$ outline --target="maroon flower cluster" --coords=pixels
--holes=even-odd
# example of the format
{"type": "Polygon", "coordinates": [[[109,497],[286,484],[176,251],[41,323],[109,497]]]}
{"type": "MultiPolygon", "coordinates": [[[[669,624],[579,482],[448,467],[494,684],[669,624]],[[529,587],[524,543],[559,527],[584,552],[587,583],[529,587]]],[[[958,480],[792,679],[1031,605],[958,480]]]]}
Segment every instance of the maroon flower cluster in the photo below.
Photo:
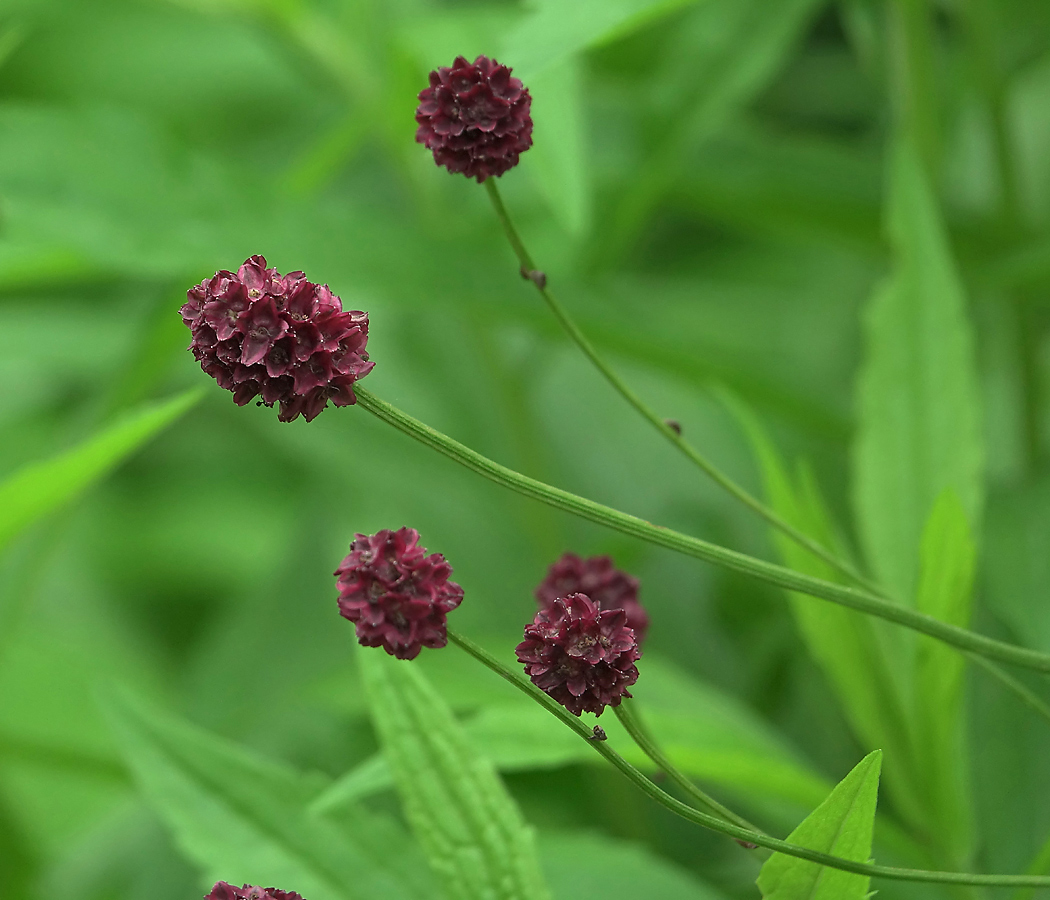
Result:
{"type": "Polygon", "coordinates": [[[511,76],[511,69],[485,56],[478,56],[473,64],[460,55],[450,67],[442,67],[429,74],[430,86],[419,94],[420,104],[416,110],[417,131],[416,140],[432,151],[436,163],[445,167],[451,172],[473,177],[480,183],[489,177],[500,176],[518,163],[520,154],[532,146],[531,96],[520,80],[511,76]]]}
{"type": "Polygon", "coordinates": [[[618,706],[622,698],[632,696],[626,689],[637,681],[638,671],[634,663],[641,657],[634,631],[626,625],[626,613],[621,609],[601,611],[593,601],[580,592],[559,599],[537,613],[533,623],[525,627],[524,639],[516,648],[517,657],[534,683],[577,717],[585,711],[600,715],[607,705],[618,706]]]}
{"type": "Polygon", "coordinates": [[[336,407],[356,403],[352,383],[368,374],[374,366],[367,355],[368,315],[361,311],[343,311],[341,301],[328,287],[309,282],[301,271],[281,276],[275,269],[267,268],[264,256],[249,257],[236,274],[223,270],[190,290],[180,313],[193,334],[190,348],[202,367],[222,387],[233,392],[236,404],[245,405],[258,395],[264,405],[280,404],[278,419],[287,423],[302,414],[308,422],[324,409],[330,399],[336,407]]]}
{"type": "Polygon", "coordinates": [[[591,557],[585,560],[573,553],[566,553],[549,568],[547,576],[536,589],[535,596],[542,607],[549,607],[558,599],[573,593],[584,593],[602,610],[621,609],[625,611],[628,625],[635,633],[639,645],[643,643],[650,619],[638,599],[639,581],[623,571],[616,569],[611,558],[605,555],[591,557]]]}
{"type": "Polygon", "coordinates": [[[422,647],[439,648],[447,644],[446,615],[461,603],[464,590],[449,579],[452,569],[441,553],[427,554],[427,550],[418,544],[419,534],[414,529],[402,528],[395,532],[385,529],[371,536],[356,534],[349,553],[336,571],[340,614],[355,624],[358,641],[365,646],[381,646],[390,654],[401,659],[415,659],[422,647]]]}
{"type": "Polygon", "coordinates": [[[272,887],[268,888],[246,885],[238,888],[225,882],[217,882],[210,893],[203,900],[304,900],[299,893],[282,891],[272,887]]]}

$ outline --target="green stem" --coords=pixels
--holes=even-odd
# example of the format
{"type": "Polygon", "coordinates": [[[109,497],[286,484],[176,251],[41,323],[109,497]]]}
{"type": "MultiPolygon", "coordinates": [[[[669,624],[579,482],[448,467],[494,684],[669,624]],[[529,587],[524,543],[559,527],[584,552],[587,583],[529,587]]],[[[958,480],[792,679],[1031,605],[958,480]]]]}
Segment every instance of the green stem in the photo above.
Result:
{"type": "Polygon", "coordinates": [[[788,590],[803,593],[905,626],[965,651],[1050,674],[1050,656],[987,637],[941,621],[909,607],[901,606],[865,591],[816,578],[668,529],[541,482],[502,466],[417,420],[355,385],[359,405],[380,419],[491,481],[556,508],[649,542],[744,574],[788,590]]]}
{"type": "Polygon", "coordinates": [[[614,709],[617,717],[630,736],[656,766],[663,771],[688,794],[724,820],[751,831],[759,832],[758,828],[708,795],[674,765],[655,742],[634,711],[635,702],[627,699],[614,709]]]}
{"type": "Polygon", "coordinates": [[[966,656],[975,664],[979,666],[989,673],[1005,687],[1019,698],[1022,702],[1048,722],[1050,722],[1050,708],[1034,691],[990,661],[979,655],[967,653],[966,656]]]}
{"type": "MultiPolygon", "coordinates": [[[[1033,861],[1028,868],[1029,873],[1035,875],[1050,870],[1050,838],[1048,838],[1033,861]]],[[[1022,887],[1014,895],[1012,900],[1032,900],[1035,893],[1035,889],[1031,887],[1022,887]]]]}
{"type": "Polygon", "coordinates": [[[879,588],[863,576],[849,563],[841,559],[785,520],[725,474],[686,440],[639,397],[604,360],[546,285],[546,278],[538,273],[534,262],[516,229],[503,202],[495,179],[487,179],[484,184],[506,235],[521,265],[522,274],[533,283],[566,332],[615,390],[659,432],[723,489],[770,524],[833,568],[874,593],[879,593],[879,588]]]}
{"type": "Polygon", "coordinates": [[[789,843],[697,810],[669,795],[613,750],[606,741],[596,739],[592,730],[521,675],[507,668],[488,652],[461,635],[449,630],[448,638],[491,670],[542,705],[576,733],[639,788],[657,802],[684,819],[736,839],[821,865],[866,876],[902,881],[997,887],[1050,887],[1050,877],[1023,875],[993,875],[943,872],[890,867],[851,861],[789,843]]]}

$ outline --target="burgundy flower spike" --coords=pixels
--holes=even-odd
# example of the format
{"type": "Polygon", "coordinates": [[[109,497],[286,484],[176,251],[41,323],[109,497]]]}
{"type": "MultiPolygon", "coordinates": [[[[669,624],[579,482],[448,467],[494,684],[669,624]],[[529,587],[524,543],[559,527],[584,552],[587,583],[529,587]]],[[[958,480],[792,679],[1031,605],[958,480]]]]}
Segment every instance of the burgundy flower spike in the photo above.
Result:
{"type": "Polygon", "coordinates": [[[610,556],[594,556],[585,560],[573,553],[566,553],[551,566],[546,577],[536,589],[535,596],[542,607],[550,607],[555,600],[573,593],[584,593],[602,610],[623,609],[627,615],[627,626],[634,630],[639,646],[643,643],[649,624],[649,617],[638,600],[639,581],[623,571],[616,569],[610,556]]]}
{"type": "Polygon", "coordinates": [[[401,659],[415,659],[422,647],[439,648],[447,645],[446,616],[462,602],[463,589],[449,579],[452,569],[441,553],[430,554],[418,544],[419,534],[414,529],[402,528],[395,532],[385,529],[371,536],[356,534],[349,553],[336,571],[340,614],[355,623],[358,641],[365,646],[381,646],[390,654],[401,659]]]}
{"type": "Polygon", "coordinates": [[[554,600],[553,605],[538,612],[533,623],[525,627],[525,640],[516,647],[516,654],[533,683],[578,717],[585,710],[600,715],[606,706],[618,706],[623,698],[632,696],[626,689],[637,681],[638,671],[635,665],[640,655],[634,631],[626,625],[626,613],[621,609],[601,611],[593,601],[581,592],[554,600]]]}
{"type": "Polygon", "coordinates": [[[203,900],[304,900],[299,893],[282,891],[272,887],[268,888],[246,885],[238,888],[225,882],[217,882],[210,893],[203,900]]]}
{"type": "Polygon", "coordinates": [[[356,403],[352,384],[369,373],[374,365],[367,355],[368,315],[361,311],[343,311],[341,301],[328,287],[309,282],[301,271],[282,276],[274,269],[267,268],[264,256],[250,257],[235,274],[224,270],[187,292],[188,300],[179,311],[192,334],[191,350],[203,369],[222,387],[233,392],[235,403],[243,406],[259,395],[267,407],[279,402],[279,421],[290,422],[302,414],[308,422],[318,415],[330,400],[338,407],[356,403]]]}
{"type": "Polygon", "coordinates": [[[442,67],[429,73],[430,86],[419,94],[420,103],[416,111],[417,131],[416,140],[432,151],[436,163],[446,167],[451,173],[461,173],[482,183],[487,177],[500,176],[518,163],[520,154],[532,146],[531,96],[519,79],[511,77],[511,69],[485,56],[478,56],[472,65],[460,55],[450,68],[442,67]]]}

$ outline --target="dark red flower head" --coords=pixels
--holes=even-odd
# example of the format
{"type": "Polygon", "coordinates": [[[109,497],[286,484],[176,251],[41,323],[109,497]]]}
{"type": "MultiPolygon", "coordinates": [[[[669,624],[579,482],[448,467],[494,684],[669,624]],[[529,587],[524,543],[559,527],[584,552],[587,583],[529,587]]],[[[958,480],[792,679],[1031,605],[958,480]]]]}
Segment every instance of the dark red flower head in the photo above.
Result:
{"type": "Polygon", "coordinates": [[[526,673],[536,685],[577,716],[586,711],[600,715],[607,705],[618,706],[622,698],[632,696],[626,689],[637,681],[638,673],[635,663],[641,656],[634,631],[626,625],[626,613],[621,609],[601,611],[593,601],[582,593],[575,593],[558,599],[537,613],[533,623],[525,627],[524,640],[516,648],[517,659],[524,664],[526,673]]]}
{"type": "Polygon", "coordinates": [[[422,647],[439,648],[447,645],[446,616],[462,602],[463,589],[449,579],[452,569],[441,553],[427,554],[427,550],[418,544],[419,534],[414,529],[402,528],[395,532],[385,529],[371,536],[356,534],[349,553],[336,571],[340,614],[355,623],[358,641],[365,646],[381,646],[390,654],[401,659],[415,659],[422,647]]]}
{"type": "Polygon", "coordinates": [[[594,556],[585,560],[573,553],[566,553],[549,568],[547,576],[536,589],[535,596],[542,607],[549,607],[557,599],[573,593],[584,593],[602,610],[623,609],[627,617],[627,625],[635,632],[639,645],[643,643],[649,624],[649,617],[638,600],[639,583],[637,579],[615,568],[613,561],[609,556],[594,556]]]}
{"type": "Polygon", "coordinates": [[[279,404],[279,420],[289,422],[302,414],[309,422],[331,401],[338,407],[356,403],[352,383],[368,374],[374,366],[367,355],[368,315],[361,311],[343,311],[341,301],[328,287],[309,282],[301,271],[282,276],[274,269],[267,268],[264,256],[249,257],[236,274],[223,270],[187,292],[188,300],[179,311],[192,334],[191,350],[203,369],[222,387],[233,392],[235,404],[244,405],[260,394],[263,405],[279,404]]]}
{"type": "Polygon", "coordinates": [[[305,900],[298,893],[281,891],[275,888],[264,888],[256,886],[244,885],[238,888],[225,882],[218,882],[203,900],[305,900]]]}
{"type": "Polygon", "coordinates": [[[420,103],[416,112],[417,129],[416,139],[433,152],[435,162],[453,172],[476,178],[479,184],[489,177],[501,175],[518,163],[520,154],[532,146],[531,96],[519,79],[511,77],[511,69],[485,56],[478,56],[472,65],[460,55],[450,67],[442,67],[429,74],[430,86],[419,94],[420,103]]]}

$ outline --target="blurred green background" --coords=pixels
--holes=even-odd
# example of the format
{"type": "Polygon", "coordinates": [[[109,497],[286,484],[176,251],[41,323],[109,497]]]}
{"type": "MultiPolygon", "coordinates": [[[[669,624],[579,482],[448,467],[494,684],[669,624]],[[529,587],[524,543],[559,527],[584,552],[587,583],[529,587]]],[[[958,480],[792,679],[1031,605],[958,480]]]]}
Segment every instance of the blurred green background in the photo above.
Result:
{"type": "MultiPolygon", "coordinates": [[[[195,366],[177,310],[192,283],[259,252],[281,271],[301,269],[371,316],[372,391],[496,460],[541,479],[654,521],[769,559],[776,554],[762,524],[720,493],[629,411],[564,338],[518,271],[479,186],[438,169],[414,137],[414,102],[430,68],[484,52],[513,67],[533,90],[536,144],[500,185],[531,250],[580,324],[637,390],[735,478],[762,491],[747,437],[718,396],[726,388],[758,414],[788,460],[807,459],[848,542],[853,539],[850,458],[864,308],[892,262],[884,227],[888,152],[895,133],[911,133],[933,186],[963,282],[976,349],[987,470],[974,622],[979,629],[1050,652],[1050,5],[1043,0],[783,0],[443,2],[436,0],[4,0],[0,23],[0,477],[73,446],[137,405],[201,385],[204,400],[86,495],[17,537],[0,559],[0,898],[165,899],[200,897],[207,875],[137,791],[94,695],[98,684],[122,683],[199,726],[296,767],[337,778],[376,750],[353,662],[352,628],[337,616],[332,573],[354,533],[410,525],[450,560],[466,592],[457,627],[508,657],[534,607],[531,591],[560,552],[607,553],[640,579],[652,620],[652,703],[697,721],[695,770],[768,827],[785,834],[865,752],[822,671],[807,652],[781,592],[571,519],[487,484],[351,407],[285,426],[270,409],[239,408],[195,366]]],[[[620,889],[673,898],[756,897],[757,862],[730,842],[676,820],[603,770],[557,754],[505,766],[509,786],[541,834],[573,832],[581,857],[596,834],[619,840],[620,889]]],[[[1022,871],[1050,833],[1050,730],[978,673],[967,690],[976,841],[961,863],[993,871],[1022,871]]],[[[451,651],[423,662],[461,713],[517,707],[451,651]]],[[[942,897],[938,889],[877,884],[884,897],[942,897]]],[[[921,865],[890,838],[877,858],[921,865]]]]}

